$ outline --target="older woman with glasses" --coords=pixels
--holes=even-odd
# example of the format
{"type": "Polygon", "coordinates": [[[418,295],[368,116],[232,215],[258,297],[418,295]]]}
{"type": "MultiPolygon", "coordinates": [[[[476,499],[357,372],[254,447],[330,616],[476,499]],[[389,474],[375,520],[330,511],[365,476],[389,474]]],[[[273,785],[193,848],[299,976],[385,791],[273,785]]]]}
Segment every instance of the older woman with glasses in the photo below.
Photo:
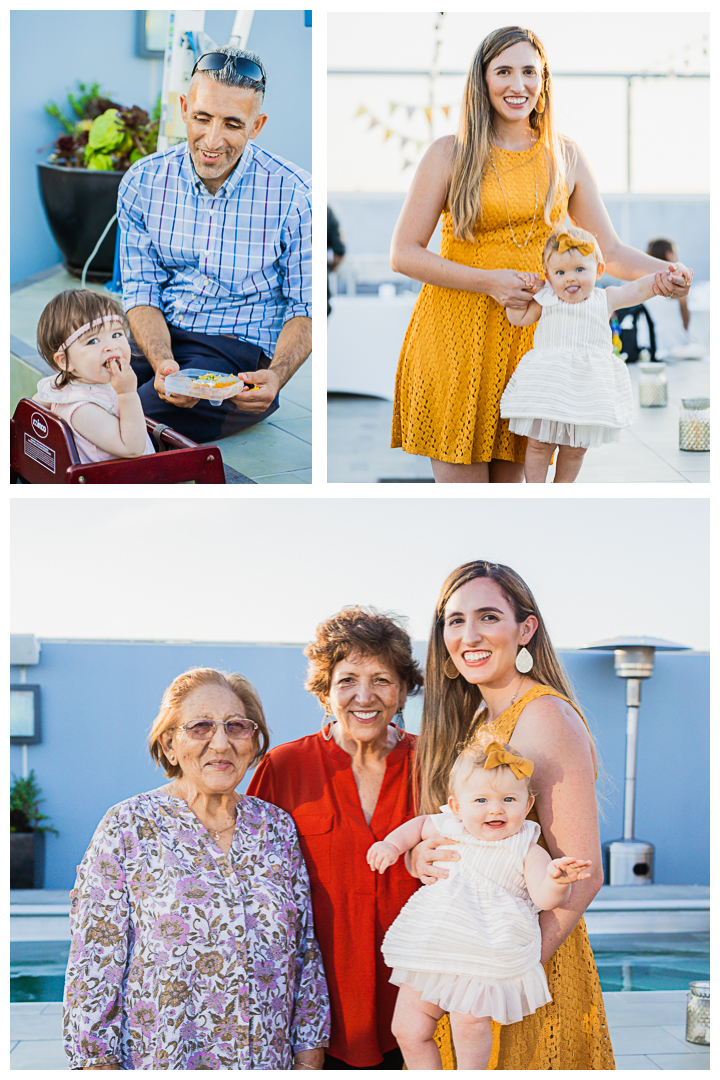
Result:
{"type": "Polygon", "coordinates": [[[329,1033],[329,1005],[321,958],[315,942],[308,878],[290,815],[272,805],[235,793],[247,769],[263,757],[270,743],[262,706],[253,686],[242,675],[195,667],[176,678],[166,691],[150,734],[150,753],[169,778],[168,785],[123,801],[106,812],[84,857],[71,898],[71,947],[65,987],[64,1034],[70,1069],[185,1070],[318,1069],[329,1033]]]}

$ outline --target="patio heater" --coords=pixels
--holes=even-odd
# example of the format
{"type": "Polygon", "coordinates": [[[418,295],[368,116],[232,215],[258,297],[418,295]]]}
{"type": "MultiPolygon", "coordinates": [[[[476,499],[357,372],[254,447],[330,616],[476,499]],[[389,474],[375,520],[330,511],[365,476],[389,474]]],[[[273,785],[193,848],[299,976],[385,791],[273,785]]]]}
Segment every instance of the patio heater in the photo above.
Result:
{"type": "Polygon", "coordinates": [[[641,680],[652,676],[655,651],[681,651],[689,647],[658,638],[627,636],[596,643],[583,648],[614,652],[616,675],[626,680],[627,723],[623,838],[603,843],[603,856],[605,883],[611,885],[646,885],[653,883],[654,849],[652,844],[634,837],[638,721],[641,698],[641,680]]]}

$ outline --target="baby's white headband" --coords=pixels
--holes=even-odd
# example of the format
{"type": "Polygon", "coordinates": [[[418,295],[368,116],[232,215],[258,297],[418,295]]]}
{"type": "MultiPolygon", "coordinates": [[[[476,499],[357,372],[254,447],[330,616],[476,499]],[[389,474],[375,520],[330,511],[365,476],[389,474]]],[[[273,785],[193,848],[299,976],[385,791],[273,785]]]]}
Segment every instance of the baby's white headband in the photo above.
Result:
{"type": "Polygon", "coordinates": [[[123,316],[115,313],[114,313],[95,319],[92,323],[88,322],[77,330],[59,347],[58,351],[65,351],[80,337],[89,330],[102,325],[107,322],[112,322],[116,321],[123,322],[123,316]]]}

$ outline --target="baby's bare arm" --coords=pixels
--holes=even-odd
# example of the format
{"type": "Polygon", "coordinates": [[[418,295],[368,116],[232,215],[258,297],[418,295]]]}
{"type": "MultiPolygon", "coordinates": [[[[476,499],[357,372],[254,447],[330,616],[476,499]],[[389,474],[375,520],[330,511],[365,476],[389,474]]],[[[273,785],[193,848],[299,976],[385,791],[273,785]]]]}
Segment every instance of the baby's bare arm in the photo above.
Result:
{"type": "Polygon", "coordinates": [[[512,309],[506,307],[506,315],[510,323],[517,327],[532,325],[538,321],[542,312],[542,307],[533,299],[528,302],[524,311],[518,308],[512,309]]]}
{"type": "Polygon", "coordinates": [[[620,286],[609,286],[605,289],[609,312],[641,304],[655,295],[654,287],[658,280],[671,284],[677,276],[681,276],[688,286],[692,280],[692,271],[676,274],[666,271],[661,271],[654,274],[650,274],[620,286]]]}
{"type": "Polygon", "coordinates": [[[569,856],[565,856],[552,860],[547,852],[536,844],[531,844],[525,861],[524,874],[528,892],[535,905],[542,910],[551,910],[566,903],[570,895],[572,882],[590,878],[588,870],[592,863],[587,860],[577,860],[569,856]]]}
{"type": "Polygon", "coordinates": [[[373,844],[367,854],[367,861],[371,868],[382,873],[388,867],[396,862],[400,855],[412,849],[425,837],[426,823],[430,821],[428,815],[423,815],[405,823],[390,833],[383,841],[373,844]]]}
{"type": "Polygon", "coordinates": [[[135,394],[118,394],[120,417],[119,419],[98,405],[91,403],[83,404],[73,413],[72,425],[78,433],[106,452],[120,458],[133,458],[141,456],[144,452],[146,443],[145,435],[146,427],[139,396],[135,394]]]}

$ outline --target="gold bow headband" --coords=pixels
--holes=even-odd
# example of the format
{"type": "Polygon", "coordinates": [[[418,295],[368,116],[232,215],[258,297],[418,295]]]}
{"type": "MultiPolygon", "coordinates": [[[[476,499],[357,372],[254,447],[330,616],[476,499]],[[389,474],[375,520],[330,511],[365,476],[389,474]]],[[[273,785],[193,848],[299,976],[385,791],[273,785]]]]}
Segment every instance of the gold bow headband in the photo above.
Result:
{"type": "Polygon", "coordinates": [[[487,759],[484,765],[484,769],[491,769],[503,765],[509,766],[517,779],[529,778],[532,774],[534,769],[534,763],[511,752],[504,749],[501,743],[494,741],[488,744],[485,749],[487,759]]]}
{"type": "Polygon", "coordinates": [[[557,235],[558,245],[558,253],[562,254],[566,251],[572,249],[576,249],[584,256],[592,255],[595,250],[595,243],[588,241],[584,242],[574,238],[566,232],[557,235]]]}

